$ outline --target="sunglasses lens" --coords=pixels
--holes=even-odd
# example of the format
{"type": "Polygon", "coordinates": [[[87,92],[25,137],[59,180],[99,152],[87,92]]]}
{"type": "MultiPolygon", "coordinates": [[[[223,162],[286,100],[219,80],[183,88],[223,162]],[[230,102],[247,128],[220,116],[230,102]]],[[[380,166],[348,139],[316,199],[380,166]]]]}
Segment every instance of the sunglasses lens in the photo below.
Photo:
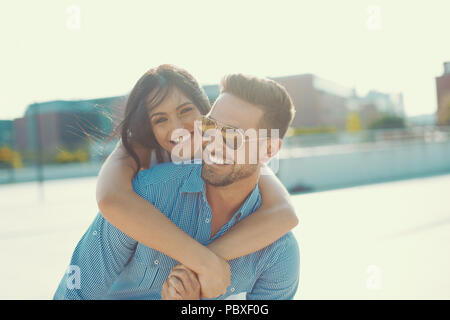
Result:
{"type": "Polygon", "coordinates": [[[224,141],[228,148],[235,150],[239,149],[242,144],[243,139],[242,135],[239,131],[234,128],[225,127],[222,129],[222,133],[224,141]]]}
{"type": "MultiPolygon", "coordinates": [[[[239,149],[243,142],[244,137],[240,131],[235,128],[227,126],[223,126],[220,131],[222,135],[224,143],[226,144],[228,148],[235,150],[239,149]]],[[[203,136],[209,130],[218,130],[218,127],[215,121],[206,117],[202,117],[201,127],[203,136]]]]}
{"type": "Polygon", "coordinates": [[[216,125],[215,122],[210,119],[206,118],[202,118],[202,132],[204,133],[208,130],[212,129],[216,129],[216,125]]]}

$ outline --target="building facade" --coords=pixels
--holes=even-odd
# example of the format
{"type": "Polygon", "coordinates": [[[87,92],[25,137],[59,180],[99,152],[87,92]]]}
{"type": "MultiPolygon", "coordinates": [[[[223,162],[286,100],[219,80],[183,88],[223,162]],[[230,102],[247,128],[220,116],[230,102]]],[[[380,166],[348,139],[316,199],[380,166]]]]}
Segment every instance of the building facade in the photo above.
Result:
{"type": "Polygon", "coordinates": [[[38,149],[45,152],[60,149],[65,149],[72,150],[80,147],[86,144],[90,137],[106,136],[110,134],[114,125],[111,119],[118,113],[123,112],[123,103],[124,97],[113,97],[109,98],[86,100],[64,101],[54,101],[39,103],[32,103],[27,109],[23,118],[14,119],[14,128],[15,148],[20,151],[25,151],[32,152],[38,149]]]}
{"type": "MultiPolygon", "coordinates": [[[[341,130],[346,129],[349,117],[354,116],[356,111],[364,128],[367,127],[382,114],[387,114],[395,116],[404,117],[403,97],[401,93],[397,94],[392,94],[384,93],[373,90],[369,92],[364,96],[358,96],[354,89],[345,87],[328,80],[323,79],[313,74],[303,74],[270,78],[285,87],[291,97],[296,108],[296,114],[292,124],[293,127],[314,128],[320,127],[341,130]]],[[[219,94],[220,89],[218,85],[208,85],[203,87],[212,105],[219,94]]]]}
{"type": "MultiPolygon", "coordinates": [[[[59,100],[32,104],[27,108],[24,117],[9,121],[0,121],[0,145],[13,143],[16,151],[35,153],[37,149],[41,152],[50,152],[63,149],[70,150],[75,150],[92,142],[89,137],[99,138],[97,142],[103,138],[110,135],[113,129],[122,118],[126,101],[126,95],[106,98],[85,100],[63,101],[59,100]]],[[[285,87],[290,95],[296,108],[296,114],[291,126],[301,128],[321,128],[341,130],[348,129],[349,118],[361,124],[362,128],[366,127],[382,113],[387,113],[398,115],[403,115],[403,100],[401,94],[396,96],[374,91],[369,92],[365,97],[358,96],[355,90],[345,87],[311,74],[303,74],[271,78],[285,87]]],[[[446,104],[450,105],[450,65],[447,65],[446,73],[437,79],[439,110],[445,110],[440,114],[445,116],[446,104]]],[[[219,85],[204,85],[203,87],[212,105],[220,93],[219,85]]]]}
{"type": "Polygon", "coordinates": [[[450,62],[444,62],[444,73],[440,77],[436,77],[437,102],[438,103],[437,114],[437,125],[450,125],[450,62]]]}
{"type": "Polygon", "coordinates": [[[11,120],[0,120],[0,147],[5,146],[10,146],[14,144],[14,122],[11,120]]]}

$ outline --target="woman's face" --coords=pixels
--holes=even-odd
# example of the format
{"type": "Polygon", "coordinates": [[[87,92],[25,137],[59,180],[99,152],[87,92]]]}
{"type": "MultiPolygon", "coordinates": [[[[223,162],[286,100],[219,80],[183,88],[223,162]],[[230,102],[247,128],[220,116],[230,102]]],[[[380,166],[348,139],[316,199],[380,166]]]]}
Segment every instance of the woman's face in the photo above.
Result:
{"type": "Polygon", "coordinates": [[[155,108],[149,112],[150,123],[152,127],[155,138],[161,147],[170,153],[179,141],[174,141],[171,139],[173,131],[177,129],[185,129],[191,133],[190,141],[193,143],[194,129],[194,121],[200,118],[201,114],[197,108],[190,99],[185,96],[181,91],[175,88],[172,88],[165,99],[155,108]]]}

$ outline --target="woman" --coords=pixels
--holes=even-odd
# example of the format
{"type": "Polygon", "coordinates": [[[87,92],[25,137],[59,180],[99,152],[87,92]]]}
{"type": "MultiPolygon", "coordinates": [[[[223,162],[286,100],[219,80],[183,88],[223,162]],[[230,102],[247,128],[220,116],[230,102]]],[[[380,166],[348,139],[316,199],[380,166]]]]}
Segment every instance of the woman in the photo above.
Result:
{"type": "Polygon", "coordinates": [[[166,254],[197,274],[203,298],[212,298],[224,293],[229,284],[229,267],[225,260],[231,260],[259,250],[275,241],[297,225],[298,221],[286,190],[273,174],[261,176],[259,186],[262,198],[262,206],[251,215],[238,223],[228,232],[206,247],[201,244],[182,231],[152,204],[138,196],[133,190],[131,181],[139,171],[155,164],[170,160],[170,153],[177,144],[171,137],[174,130],[182,128],[194,133],[194,121],[209,112],[210,106],[209,101],[204,92],[194,78],[186,71],[171,65],[162,65],[148,71],[139,79],[128,98],[125,110],[125,116],[119,127],[121,139],[117,146],[105,162],[100,172],[97,185],[97,200],[100,211],[110,223],[140,243],[166,254]]]}

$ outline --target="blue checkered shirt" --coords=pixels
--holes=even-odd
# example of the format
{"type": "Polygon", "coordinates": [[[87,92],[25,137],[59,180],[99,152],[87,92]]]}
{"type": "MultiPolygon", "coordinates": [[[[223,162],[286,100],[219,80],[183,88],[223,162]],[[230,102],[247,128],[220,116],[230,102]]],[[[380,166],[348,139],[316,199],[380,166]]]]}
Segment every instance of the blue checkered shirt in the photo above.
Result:
{"type": "MultiPolygon", "coordinates": [[[[71,258],[70,266],[64,275],[55,294],[53,299],[161,299],[161,289],[171,270],[178,262],[166,255],[139,243],[110,224],[98,213],[92,224],[78,243],[71,258]]],[[[235,224],[256,210],[261,205],[261,196],[257,186],[230,220],[210,240],[212,213],[206,198],[205,184],[201,177],[201,164],[176,165],[168,162],[140,172],[133,181],[133,188],[140,196],[149,201],[185,232],[202,244],[206,245],[221,236],[235,224]]],[[[293,234],[289,232],[274,243],[254,253],[229,261],[231,269],[231,283],[226,293],[217,299],[224,299],[244,294],[247,299],[292,299],[297,289],[299,280],[299,253],[298,246],[293,234]]]]}

